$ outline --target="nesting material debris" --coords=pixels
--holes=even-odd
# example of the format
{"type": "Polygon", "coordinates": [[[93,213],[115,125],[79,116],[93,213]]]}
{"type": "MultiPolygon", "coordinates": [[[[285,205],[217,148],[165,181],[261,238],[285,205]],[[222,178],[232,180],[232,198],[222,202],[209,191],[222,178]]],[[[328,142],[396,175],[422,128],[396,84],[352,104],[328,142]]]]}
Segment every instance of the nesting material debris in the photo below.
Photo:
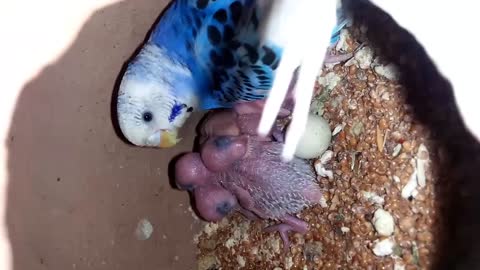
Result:
{"type": "Polygon", "coordinates": [[[153,232],[153,227],[151,223],[146,219],[141,219],[138,223],[136,228],[134,232],[134,234],[137,239],[142,241],[145,240],[149,239],[153,232]]]}
{"type": "Polygon", "coordinates": [[[426,167],[428,160],[428,151],[424,144],[421,144],[418,149],[417,155],[416,158],[417,181],[419,186],[423,188],[426,184],[426,178],[425,173],[426,167]]]}
{"type": "Polygon", "coordinates": [[[333,151],[327,150],[322,156],[322,157],[314,162],[314,167],[316,172],[318,176],[324,177],[328,177],[329,179],[333,179],[333,171],[329,170],[326,166],[327,163],[332,159],[333,155],[333,151]]]}
{"type": "Polygon", "coordinates": [[[394,250],[395,242],[391,238],[387,238],[380,241],[376,241],[374,245],[373,252],[375,255],[380,256],[387,256],[392,254],[394,250]]]}
{"type": "Polygon", "coordinates": [[[375,193],[372,192],[362,191],[362,193],[365,199],[367,199],[369,201],[378,205],[383,205],[385,201],[384,198],[375,193]]]}
{"type": "Polygon", "coordinates": [[[389,236],[393,234],[395,228],[395,224],[393,216],[388,212],[382,209],[379,209],[375,211],[374,216],[372,220],[372,222],[378,234],[382,236],[389,236]]]}
{"type": "MultiPolygon", "coordinates": [[[[434,187],[436,181],[428,155],[436,150],[430,148],[428,134],[424,127],[414,122],[411,108],[405,104],[402,88],[397,81],[398,76],[395,66],[386,62],[367,45],[355,53],[355,57],[347,62],[323,69],[316,85],[311,111],[325,119],[334,134],[328,150],[321,157],[312,160],[312,164],[317,172],[319,185],[324,191],[324,200],[317,205],[304,210],[297,215],[309,224],[309,231],[304,235],[290,234],[291,248],[286,254],[281,254],[280,235],[261,231],[272,221],[251,221],[236,213],[214,226],[210,225],[198,236],[199,262],[211,262],[210,269],[399,269],[428,269],[431,265],[435,242],[433,223],[437,223],[434,187]]],[[[362,31],[356,29],[342,30],[338,48],[353,53],[363,42],[362,31]]]]}
{"type": "Polygon", "coordinates": [[[384,77],[388,79],[394,81],[394,80],[398,80],[398,75],[399,73],[395,65],[391,64],[383,65],[379,65],[374,67],[375,72],[379,75],[384,77]]]}

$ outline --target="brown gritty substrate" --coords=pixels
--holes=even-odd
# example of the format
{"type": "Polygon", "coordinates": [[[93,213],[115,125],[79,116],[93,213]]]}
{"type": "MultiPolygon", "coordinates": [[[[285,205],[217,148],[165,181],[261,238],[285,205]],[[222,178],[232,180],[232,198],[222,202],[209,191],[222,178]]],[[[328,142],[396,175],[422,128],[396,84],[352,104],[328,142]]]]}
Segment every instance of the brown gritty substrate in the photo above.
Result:
{"type": "MultiPolygon", "coordinates": [[[[428,131],[414,122],[412,111],[405,103],[394,66],[383,62],[367,44],[356,52],[355,57],[345,63],[325,68],[319,77],[311,112],[320,114],[328,121],[334,134],[329,150],[333,151],[333,159],[321,166],[333,172],[333,179],[318,176],[319,184],[324,191],[324,200],[315,206],[304,210],[298,216],[310,224],[310,230],[306,235],[290,234],[292,245],[288,254],[281,255],[283,244],[278,233],[265,233],[261,230],[274,221],[250,221],[237,213],[217,223],[208,223],[195,240],[199,247],[198,270],[229,269],[371,269],[427,269],[431,265],[434,243],[433,235],[436,219],[434,186],[436,181],[431,171],[429,153],[433,153],[428,142],[428,131]],[[393,216],[394,232],[389,237],[388,221],[393,216]]],[[[361,43],[352,37],[348,30],[344,30],[338,49],[345,52],[354,51],[361,43]]],[[[361,36],[362,30],[351,30],[357,36],[361,36]]]]}

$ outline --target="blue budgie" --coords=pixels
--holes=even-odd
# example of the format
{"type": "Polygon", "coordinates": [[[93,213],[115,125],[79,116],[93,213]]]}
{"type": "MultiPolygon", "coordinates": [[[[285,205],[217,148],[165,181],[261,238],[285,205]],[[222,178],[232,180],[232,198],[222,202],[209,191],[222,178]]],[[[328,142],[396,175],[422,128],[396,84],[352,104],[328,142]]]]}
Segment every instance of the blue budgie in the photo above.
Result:
{"type": "MultiPolygon", "coordinates": [[[[134,145],[165,148],[174,146],[179,140],[177,131],[181,128],[193,111],[220,108],[231,108],[234,104],[245,101],[263,100],[268,94],[275,76],[275,72],[282,55],[282,47],[261,36],[259,26],[269,10],[269,0],[224,0],[220,1],[210,0],[177,0],[172,2],[158,23],[154,27],[146,42],[136,56],[128,64],[120,85],[117,103],[117,110],[119,125],[124,136],[134,145]]],[[[340,30],[349,22],[340,16],[333,32],[331,43],[337,42],[340,30]]]]}

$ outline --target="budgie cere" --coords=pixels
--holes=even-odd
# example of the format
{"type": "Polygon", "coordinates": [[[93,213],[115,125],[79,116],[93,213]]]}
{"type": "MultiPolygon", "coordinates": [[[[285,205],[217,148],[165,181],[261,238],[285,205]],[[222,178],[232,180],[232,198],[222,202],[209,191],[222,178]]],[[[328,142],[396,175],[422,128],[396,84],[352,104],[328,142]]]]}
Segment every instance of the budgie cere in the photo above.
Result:
{"type": "MultiPolygon", "coordinates": [[[[269,41],[268,37],[262,37],[258,30],[260,24],[268,11],[267,1],[238,0],[232,1],[174,0],[154,28],[139,52],[128,64],[120,84],[117,101],[117,114],[120,128],[124,136],[132,143],[137,146],[156,147],[165,148],[174,146],[179,141],[178,132],[193,111],[220,108],[229,108],[238,103],[265,99],[272,85],[282,54],[281,44],[275,44],[269,41]]],[[[337,41],[340,30],[347,24],[347,20],[340,16],[337,25],[333,31],[332,44],[337,41]]]]}

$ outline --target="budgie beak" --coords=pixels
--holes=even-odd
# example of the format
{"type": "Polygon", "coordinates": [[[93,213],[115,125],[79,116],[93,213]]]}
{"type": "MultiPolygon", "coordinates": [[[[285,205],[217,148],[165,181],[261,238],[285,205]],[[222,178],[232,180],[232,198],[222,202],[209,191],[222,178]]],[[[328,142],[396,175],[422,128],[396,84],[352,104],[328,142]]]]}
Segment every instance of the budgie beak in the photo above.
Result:
{"type": "Polygon", "coordinates": [[[175,146],[178,142],[182,141],[180,140],[182,139],[177,137],[177,131],[175,130],[158,130],[148,138],[147,142],[149,146],[163,148],[169,148],[175,146]]]}

